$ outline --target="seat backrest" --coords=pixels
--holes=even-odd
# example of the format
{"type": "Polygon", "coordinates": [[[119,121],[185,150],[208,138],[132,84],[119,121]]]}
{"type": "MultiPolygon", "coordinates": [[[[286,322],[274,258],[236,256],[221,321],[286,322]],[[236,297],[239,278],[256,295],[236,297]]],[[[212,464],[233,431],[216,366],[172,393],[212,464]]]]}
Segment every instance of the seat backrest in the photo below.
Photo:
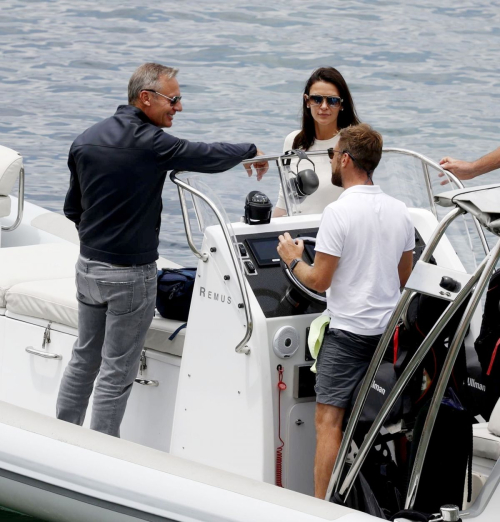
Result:
{"type": "Polygon", "coordinates": [[[23,158],[18,152],[0,145],[0,196],[8,196],[10,193],[18,177],[23,166],[23,158]]]}
{"type": "Polygon", "coordinates": [[[500,400],[498,400],[495,407],[492,412],[488,423],[488,430],[493,434],[499,437],[500,437],[500,400]]]}

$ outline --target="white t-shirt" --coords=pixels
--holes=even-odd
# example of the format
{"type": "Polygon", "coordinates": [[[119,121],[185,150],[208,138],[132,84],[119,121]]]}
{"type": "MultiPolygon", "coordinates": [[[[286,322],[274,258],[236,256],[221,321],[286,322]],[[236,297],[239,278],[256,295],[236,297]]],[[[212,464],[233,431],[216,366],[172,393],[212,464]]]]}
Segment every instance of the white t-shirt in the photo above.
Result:
{"type": "MultiPolygon", "coordinates": [[[[300,204],[299,211],[304,214],[318,214],[322,213],[326,206],[330,203],[337,200],[344,189],[331,185],[331,165],[328,156],[316,156],[311,158],[315,165],[315,170],[319,179],[319,187],[313,194],[305,198],[300,204]]],[[[340,137],[338,135],[328,140],[315,140],[309,151],[325,150],[336,146],[340,137]]],[[[289,134],[286,138],[284,143],[283,152],[293,149],[293,140],[300,131],[296,130],[289,134]]],[[[281,185],[276,208],[286,209],[284,197],[281,185]]],[[[311,168],[310,163],[303,160],[300,165],[300,168],[311,168]]],[[[298,160],[296,159],[291,161],[291,168],[295,173],[298,160]]]]}
{"type": "Polygon", "coordinates": [[[404,203],[385,194],[379,186],[357,185],[344,191],[337,201],[327,206],[323,214],[316,241],[316,251],[340,257],[327,297],[328,312],[331,317],[330,327],[344,330],[360,335],[377,335],[383,333],[400,295],[400,286],[398,267],[403,252],[413,250],[415,245],[414,228],[408,211],[404,203]]]}

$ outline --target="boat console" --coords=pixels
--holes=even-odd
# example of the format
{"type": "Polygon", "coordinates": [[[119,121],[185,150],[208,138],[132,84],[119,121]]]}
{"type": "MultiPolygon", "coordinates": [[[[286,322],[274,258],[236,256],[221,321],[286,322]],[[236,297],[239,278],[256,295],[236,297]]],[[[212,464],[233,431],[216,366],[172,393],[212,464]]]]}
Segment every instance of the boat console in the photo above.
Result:
{"type": "MultiPolygon", "coordinates": [[[[321,215],[291,215],[285,218],[276,218],[262,225],[253,225],[243,222],[229,224],[213,205],[220,224],[206,227],[200,251],[194,247],[189,226],[185,220],[188,242],[199,259],[198,270],[181,365],[172,434],[171,453],[212,465],[224,463],[225,469],[270,482],[282,482],[287,488],[313,495],[313,468],[315,448],[315,376],[311,371],[312,361],[307,345],[307,334],[311,321],[326,310],[326,297],[301,288],[281,262],[276,250],[279,235],[288,232],[295,238],[305,238],[304,260],[314,263],[314,245],[321,215]]],[[[417,232],[414,265],[419,259],[438,222],[430,211],[419,209],[409,209],[417,232]]],[[[464,271],[460,260],[446,242],[434,251],[434,260],[457,271],[464,271]]],[[[201,198],[209,205],[210,189],[180,179],[173,173],[172,180],[179,186],[181,204],[184,190],[201,198]]],[[[375,386],[373,393],[383,393],[382,388],[375,386]]]]}

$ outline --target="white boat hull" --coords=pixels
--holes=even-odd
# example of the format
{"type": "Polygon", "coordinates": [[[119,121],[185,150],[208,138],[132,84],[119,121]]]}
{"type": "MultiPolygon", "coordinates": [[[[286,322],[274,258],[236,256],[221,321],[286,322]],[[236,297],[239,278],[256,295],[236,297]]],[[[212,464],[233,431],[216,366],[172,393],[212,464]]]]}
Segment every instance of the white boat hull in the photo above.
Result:
{"type": "Polygon", "coordinates": [[[245,522],[285,520],[289,522],[310,522],[324,520],[345,520],[351,522],[374,520],[370,516],[276,487],[181,459],[162,452],[75,426],[4,403],[0,404],[0,503],[8,507],[52,521],[76,522],[93,520],[106,521],[143,520],[216,521],[227,520],[245,522]]]}

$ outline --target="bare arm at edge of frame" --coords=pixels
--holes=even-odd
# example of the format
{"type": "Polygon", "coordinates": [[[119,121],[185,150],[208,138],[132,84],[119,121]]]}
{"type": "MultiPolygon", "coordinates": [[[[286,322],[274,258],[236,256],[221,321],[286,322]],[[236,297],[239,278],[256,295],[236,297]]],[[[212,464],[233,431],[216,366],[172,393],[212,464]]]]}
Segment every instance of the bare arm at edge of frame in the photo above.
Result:
{"type": "Polygon", "coordinates": [[[472,162],[469,162],[455,159],[451,157],[445,157],[440,160],[440,166],[454,174],[458,178],[462,180],[468,180],[489,172],[496,169],[500,168],[500,147],[472,162]]]}
{"type": "Polygon", "coordinates": [[[400,287],[403,288],[406,284],[411,274],[413,266],[413,250],[403,252],[402,256],[398,265],[398,271],[400,283],[400,287]]]}

